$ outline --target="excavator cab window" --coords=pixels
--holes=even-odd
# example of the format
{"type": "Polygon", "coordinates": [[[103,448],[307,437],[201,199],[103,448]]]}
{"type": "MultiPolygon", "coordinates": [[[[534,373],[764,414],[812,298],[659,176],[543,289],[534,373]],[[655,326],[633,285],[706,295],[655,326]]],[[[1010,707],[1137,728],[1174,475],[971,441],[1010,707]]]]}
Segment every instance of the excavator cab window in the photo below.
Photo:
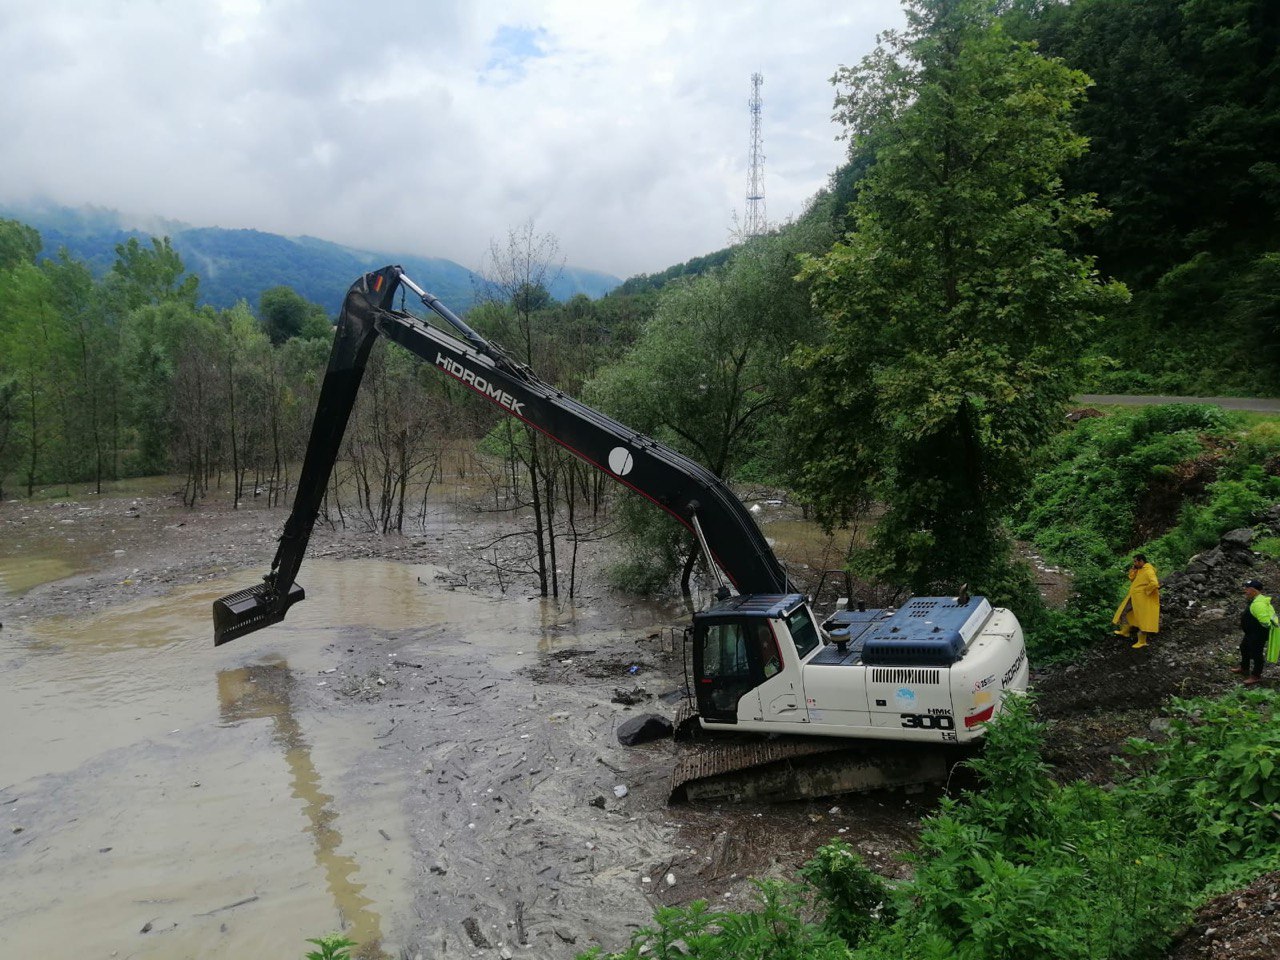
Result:
{"type": "Polygon", "coordinates": [[[728,722],[736,722],[739,699],[781,669],[781,659],[777,645],[766,621],[761,619],[721,620],[700,624],[695,635],[694,652],[698,707],[703,718],[728,722]]]}
{"type": "Polygon", "coordinates": [[[807,606],[802,605],[786,616],[786,623],[796,649],[798,656],[802,659],[820,644],[819,635],[807,606]]]}

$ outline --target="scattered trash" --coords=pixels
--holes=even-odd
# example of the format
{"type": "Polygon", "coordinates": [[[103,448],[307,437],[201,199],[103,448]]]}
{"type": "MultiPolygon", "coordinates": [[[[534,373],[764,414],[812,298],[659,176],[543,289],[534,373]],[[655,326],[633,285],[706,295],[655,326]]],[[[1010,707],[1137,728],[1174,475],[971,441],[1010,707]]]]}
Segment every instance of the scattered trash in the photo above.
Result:
{"type": "Polygon", "coordinates": [[[673,887],[676,883],[676,878],[673,872],[668,872],[665,877],[665,882],[668,887],[673,887]]]}
{"type": "Polygon", "coordinates": [[[626,705],[635,705],[649,698],[649,695],[644,688],[637,686],[631,691],[626,691],[616,687],[610,702],[626,705]]]}
{"type": "Polygon", "coordinates": [[[613,788],[613,792],[616,798],[620,799],[626,797],[628,794],[628,788],[624,785],[619,784],[613,788]]]}
{"type": "Polygon", "coordinates": [[[639,669],[639,665],[633,665],[628,668],[628,673],[633,674],[638,673],[639,669]]]}
{"type": "Polygon", "coordinates": [[[474,917],[467,917],[463,922],[463,927],[474,946],[480,949],[488,949],[492,946],[481,931],[479,923],[474,917]]]}

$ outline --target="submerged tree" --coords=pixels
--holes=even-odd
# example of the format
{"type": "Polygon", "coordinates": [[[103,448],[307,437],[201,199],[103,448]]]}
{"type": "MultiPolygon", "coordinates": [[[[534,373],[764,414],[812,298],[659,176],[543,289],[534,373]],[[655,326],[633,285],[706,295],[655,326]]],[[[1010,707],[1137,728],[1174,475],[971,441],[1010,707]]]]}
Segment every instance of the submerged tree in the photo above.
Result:
{"type": "MultiPolygon", "coordinates": [[[[540,336],[535,323],[536,314],[551,303],[548,290],[564,269],[558,239],[552,234],[538,234],[531,219],[518,227],[509,229],[505,244],[493,240],[484,268],[485,284],[482,292],[493,308],[489,315],[503,344],[510,348],[516,358],[549,377],[541,360],[548,356],[548,339],[540,336]]],[[[524,425],[524,442],[516,442],[512,432],[518,429],[508,421],[502,428],[507,433],[509,450],[522,461],[527,471],[541,595],[559,596],[555,515],[559,480],[565,457],[540,436],[532,426],[524,425]]]]}
{"type": "Polygon", "coordinates": [[[882,36],[880,47],[857,66],[836,72],[836,114],[857,153],[875,152],[851,209],[852,232],[804,270],[828,326],[825,345],[797,352],[808,390],[793,407],[792,423],[802,452],[801,484],[826,523],[846,519],[849,506],[871,491],[885,507],[869,549],[856,558],[862,573],[922,590],[966,580],[990,587],[1006,561],[998,521],[1027,475],[1032,453],[1059,420],[1083,347],[1101,311],[1126,294],[1122,285],[1100,282],[1090,259],[1068,254],[1074,232],[1101,219],[1092,196],[1065,196],[1060,179],[1064,166],[1084,152],[1087,143],[1068,124],[1089,79],[1005,36],[991,0],[907,0],[908,29],[882,36]]]}

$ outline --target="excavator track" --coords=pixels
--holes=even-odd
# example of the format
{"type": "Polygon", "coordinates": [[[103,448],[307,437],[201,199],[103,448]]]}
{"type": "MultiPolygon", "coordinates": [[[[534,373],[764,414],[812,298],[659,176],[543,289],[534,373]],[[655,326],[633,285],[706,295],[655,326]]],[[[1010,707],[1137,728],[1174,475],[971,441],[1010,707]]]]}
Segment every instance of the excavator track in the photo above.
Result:
{"type": "MultiPolygon", "coordinates": [[[[945,781],[952,762],[958,759],[933,746],[796,736],[749,737],[713,734],[707,739],[687,745],[673,772],[668,802],[729,801],[778,802],[888,788],[914,787],[945,781]]],[[[687,732],[698,722],[686,703],[679,709],[675,729],[687,732]]]]}

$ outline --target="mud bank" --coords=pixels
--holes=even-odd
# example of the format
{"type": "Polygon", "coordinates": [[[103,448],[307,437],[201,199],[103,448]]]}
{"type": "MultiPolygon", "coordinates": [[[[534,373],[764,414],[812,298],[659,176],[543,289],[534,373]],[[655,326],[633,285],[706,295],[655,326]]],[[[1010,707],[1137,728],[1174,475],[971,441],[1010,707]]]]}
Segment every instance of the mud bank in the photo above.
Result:
{"type": "Polygon", "coordinates": [[[0,505],[2,569],[34,571],[43,557],[59,561],[0,597],[0,857],[13,866],[0,877],[0,923],[12,948],[47,957],[301,956],[307,937],[344,928],[369,957],[574,956],[596,944],[616,949],[663,904],[703,898],[745,906],[751,876],[787,876],[832,836],[845,838],[888,874],[897,876],[931,798],[887,795],[759,808],[666,807],[666,782],[675,747],[668,743],[621,748],[613,731],[637,711],[671,712],[684,676],[668,628],[685,623],[685,611],[612,596],[589,558],[579,568],[582,595],[572,604],[538,600],[524,583],[503,591],[473,546],[487,541],[475,515],[443,503],[414,536],[385,538],[320,526],[300,578],[309,595],[280,626],[213,649],[208,604],[221,593],[253,583],[267,569],[285,513],[212,502],[190,512],[165,494],[0,505]]]}

